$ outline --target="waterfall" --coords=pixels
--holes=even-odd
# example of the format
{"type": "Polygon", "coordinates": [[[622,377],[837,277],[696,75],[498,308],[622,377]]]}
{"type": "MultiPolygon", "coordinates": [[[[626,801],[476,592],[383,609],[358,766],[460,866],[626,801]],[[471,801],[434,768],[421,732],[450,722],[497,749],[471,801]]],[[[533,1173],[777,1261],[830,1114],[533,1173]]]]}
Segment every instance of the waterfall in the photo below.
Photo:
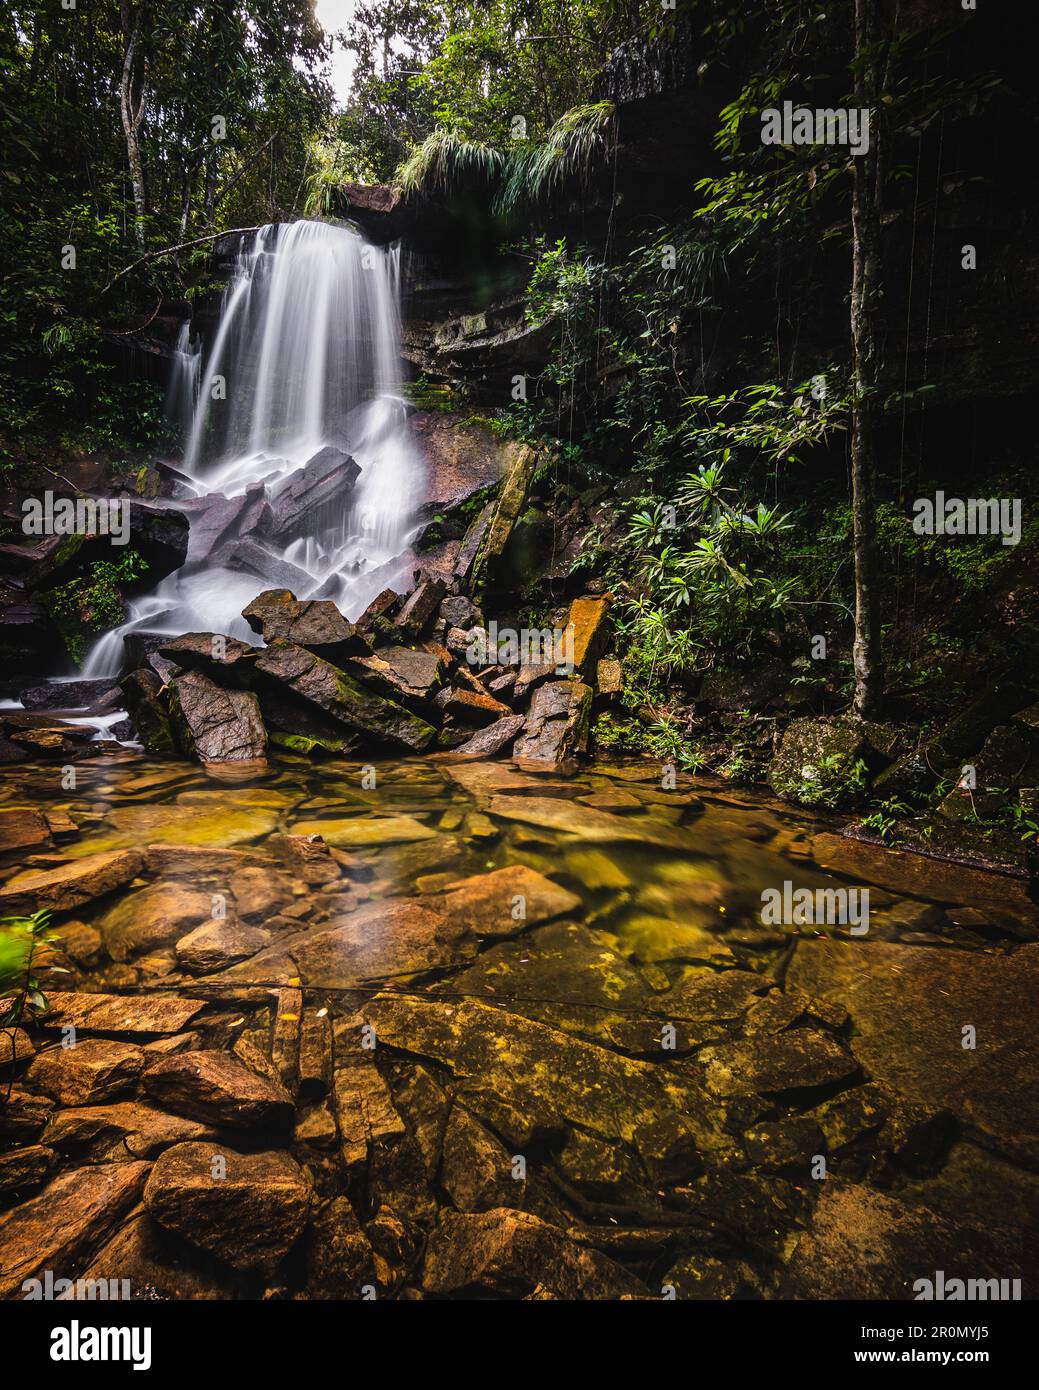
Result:
{"type": "Polygon", "coordinates": [[[406,426],[406,407],[394,389],[400,378],[399,249],[369,246],[357,232],[317,221],[266,226],[243,244],[222,299],[215,334],[201,355],[184,327],[174,359],[168,410],[187,423],[182,469],[197,487],[200,497],[167,504],[187,513],[191,526],[187,561],[148,595],[130,604],[131,620],[96,642],[84,666],[84,675],[115,675],[121,666],[124,634],[135,629],[176,635],[191,630],[215,631],[255,641],[240,614],[248,602],[265,588],[290,587],[298,598],[332,598],[351,620],[397,575],[392,564],[405,550],[421,479],[421,464],[406,426]]]}

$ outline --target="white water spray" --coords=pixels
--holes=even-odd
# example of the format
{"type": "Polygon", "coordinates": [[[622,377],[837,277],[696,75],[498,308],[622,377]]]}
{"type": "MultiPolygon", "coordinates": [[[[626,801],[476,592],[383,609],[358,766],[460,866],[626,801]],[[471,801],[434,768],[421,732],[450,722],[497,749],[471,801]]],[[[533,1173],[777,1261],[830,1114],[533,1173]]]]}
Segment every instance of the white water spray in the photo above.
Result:
{"type": "Polygon", "coordinates": [[[111,675],[121,668],[124,634],[135,629],[176,635],[191,630],[215,631],[256,641],[239,614],[250,600],[268,587],[291,587],[298,597],[332,598],[349,618],[355,618],[393,575],[392,561],[404,552],[421,481],[421,463],[407,430],[405,404],[393,391],[400,376],[399,250],[371,247],[354,231],[314,221],[264,227],[242,248],[221,305],[217,330],[203,359],[197,356],[184,330],[175,356],[170,406],[183,416],[186,401],[194,401],[182,468],[198,487],[201,497],[169,504],[188,513],[193,531],[186,564],[131,607],[131,620],[96,643],[84,667],[84,675],[111,675]],[[305,464],[327,445],[345,452],[361,469],[356,485],[332,508],[316,512],[288,545],[273,545],[255,532],[219,545],[214,556],[200,552],[210,541],[209,508],[262,486],[271,501],[298,479],[305,464]]]}

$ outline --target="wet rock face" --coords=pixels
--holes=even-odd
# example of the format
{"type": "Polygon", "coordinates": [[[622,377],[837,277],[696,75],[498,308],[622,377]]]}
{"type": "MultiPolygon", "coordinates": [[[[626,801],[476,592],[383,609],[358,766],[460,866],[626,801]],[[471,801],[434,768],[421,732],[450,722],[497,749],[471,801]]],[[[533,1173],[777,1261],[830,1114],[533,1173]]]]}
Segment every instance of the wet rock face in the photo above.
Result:
{"type": "Polygon", "coordinates": [[[296,539],[318,533],[330,517],[344,512],[361,469],[350,456],[333,446],[325,446],[307,462],[305,466],[272,490],[270,500],[261,525],[263,535],[280,549],[296,539]]]}
{"type": "Polygon", "coordinates": [[[261,594],[243,610],[243,614],[253,631],[261,634],[265,643],[283,639],[308,649],[333,664],[341,664],[352,656],[366,654],[369,650],[367,642],[354,625],[347,621],[332,602],[316,600],[301,602],[288,590],[270,590],[261,594]]]}
{"type": "Polygon", "coordinates": [[[345,673],[296,644],[278,640],[261,654],[256,663],[256,670],[265,681],[287,688],[294,696],[350,730],[374,736],[393,746],[419,751],[429,746],[436,737],[435,729],[393,702],[375,695],[345,673]]]}
{"type": "Polygon", "coordinates": [[[261,761],[267,756],[267,737],[256,696],[250,692],[224,689],[200,671],[188,671],[174,679],[170,686],[171,715],[179,741],[186,754],[202,762],[261,761]]]}

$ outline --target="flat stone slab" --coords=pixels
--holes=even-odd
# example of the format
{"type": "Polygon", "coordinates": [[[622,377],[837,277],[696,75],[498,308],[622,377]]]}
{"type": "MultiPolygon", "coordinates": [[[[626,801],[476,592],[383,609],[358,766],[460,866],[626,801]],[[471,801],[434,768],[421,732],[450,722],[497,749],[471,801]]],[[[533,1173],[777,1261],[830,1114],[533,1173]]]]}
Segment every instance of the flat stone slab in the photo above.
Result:
{"type": "Polygon", "coordinates": [[[910,1207],[888,1194],[830,1178],[822,1184],[810,1230],[798,1240],[778,1292],[780,1297],[812,1300],[853,1299],[916,1300],[915,1282],[921,1279],[935,1280],[941,1270],[948,1286],[949,1279],[1011,1279],[1032,1272],[1015,1266],[1004,1242],[991,1241],[984,1231],[971,1230],[922,1206],[910,1207]]]}
{"type": "Polygon", "coordinates": [[[146,1162],[127,1162],[75,1169],[58,1176],[37,1196],[0,1216],[0,1298],[24,1297],[23,1282],[42,1275],[45,1270],[52,1270],[55,1278],[75,1278],[81,1265],[140,1197],[151,1165],[146,1162]]]}
{"type": "Polygon", "coordinates": [[[1039,993],[1039,945],[1027,944],[1006,955],[876,942],[799,941],[785,983],[823,1000],[837,1001],[850,1011],[855,1030],[853,1048],[874,1079],[912,1101],[934,1108],[948,1107],[991,1148],[1032,1166],[1039,1164],[1039,1059],[1034,1022],[1035,999],[1039,993]],[[964,1029],[969,1026],[976,1030],[976,1048],[963,1048],[964,1029]]]}
{"type": "Polygon", "coordinates": [[[130,882],[140,872],[142,857],[137,850],[124,849],[87,855],[53,869],[27,871],[15,876],[0,891],[0,915],[31,911],[46,908],[56,911],[71,911],[130,882]]]}
{"type": "Polygon", "coordinates": [[[646,816],[617,816],[569,801],[548,797],[500,795],[492,797],[488,810],[490,815],[598,843],[621,842],[642,843],[652,847],[689,850],[690,836],[669,825],[659,823],[646,816]]]}
{"type": "Polygon", "coordinates": [[[339,847],[386,845],[435,838],[437,832],[409,816],[359,817],[352,818],[296,821],[287,832],[294,836],[320,835],[328,845],[339,847]]]}
{"type": "Polygon", "coordinates": [[[111,994],[66,993],[54,992],[47,995],[50,1012],[42,1021],[42,1026],[49,1030],[73,1027],[79,1031],[122,1034],[151,1034],[166,1035],[181,1032],[206,1006],[206,1001],[174,995],[160,996],[123,996],[111,994]]]}

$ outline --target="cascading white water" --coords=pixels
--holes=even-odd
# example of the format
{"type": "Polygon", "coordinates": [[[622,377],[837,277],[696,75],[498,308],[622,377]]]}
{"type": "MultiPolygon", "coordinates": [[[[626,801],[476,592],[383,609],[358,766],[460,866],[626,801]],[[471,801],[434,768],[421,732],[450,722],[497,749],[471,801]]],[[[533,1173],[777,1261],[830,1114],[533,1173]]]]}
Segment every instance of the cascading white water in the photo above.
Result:
{"type": "Polygon", "coordinates": [[[175,634],[204,629],[256,641],[239,614],[264,588],[284,587],[285,562],[295,568],[297,597],[331,597],[348,617],[355,618],[390,578],[389,564],[405,550],[422,467],[406,427],[406,405],[392,390],[400,377],[399,251],[368,245],[355,231],[322,223],[302,221],[263,228],[243,247],[222,301],[216,333],[201,362],[183,330],[174,362],[170,407],[182,413],[186,399],[195,401],[181,467],[200,492],[200,499],[170,504],[187,511],[193,527],[187,562],[148,596],[131,604],[131,621],[98,641],[84,666],[84,675],[115,675],[122,661],[124,634],[134,629],[175,634]],[[325,509],[287,545],[250,546],[247,565],[223,546],[215,560],[201,552],[204,515],[215,500],[239,497],[261,484],[276,499],[325,445],[347,453],[362,470],[353,489],[330,513],[325,509]]]}

